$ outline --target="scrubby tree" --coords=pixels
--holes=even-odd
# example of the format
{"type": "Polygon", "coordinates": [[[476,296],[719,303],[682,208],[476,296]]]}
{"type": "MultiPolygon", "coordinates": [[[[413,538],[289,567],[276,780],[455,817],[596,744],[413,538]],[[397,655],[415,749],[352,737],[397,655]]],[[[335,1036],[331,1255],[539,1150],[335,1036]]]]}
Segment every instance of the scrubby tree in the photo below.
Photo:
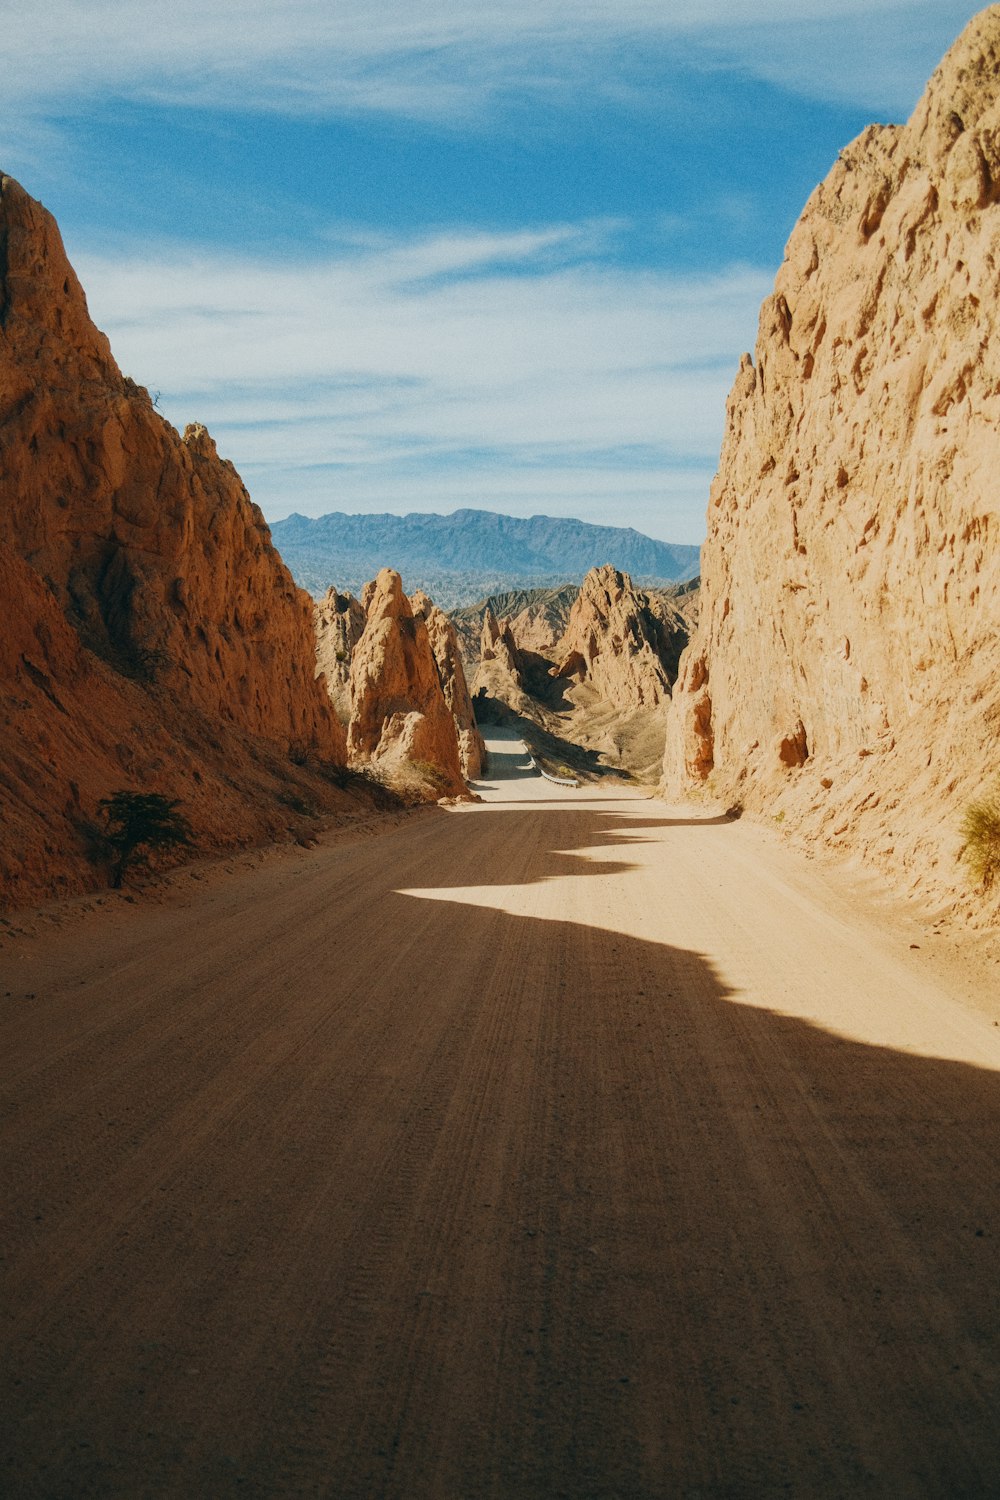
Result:
{"type": "Polygon", "coordinates": [[[960,855],[967,863],[975,879],[988,889],[1000,873],[1000,785],[994,792],[967,806],[961,826],[961,834],[964,841],[960,855]]]}
{"type": "Polygon", "coordinates": [[[111,884],[114,889],[121,888],[128,865],[143,862],[146,856],[137,851],[188,845],[192,844],[192,833],[187,820],[177,810],[179,799],[169,799],[158,793],[139,793],[123,790],[98,803],[105,822],[105,840],[113,855],[111,884]]]}

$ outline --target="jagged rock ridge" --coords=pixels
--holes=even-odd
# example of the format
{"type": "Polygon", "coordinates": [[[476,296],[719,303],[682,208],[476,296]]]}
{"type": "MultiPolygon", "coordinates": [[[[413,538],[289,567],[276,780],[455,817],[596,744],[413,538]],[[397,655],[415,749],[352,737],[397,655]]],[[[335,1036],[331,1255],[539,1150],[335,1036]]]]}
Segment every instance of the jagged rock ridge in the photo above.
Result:
{"type": "MultiPolygon", "coordinates": [[[[535,724],[550,736],[550,748],[576,770],[600,772],[603,765],[647,779],[662,759],[666,704],[681,651],[689,637],[687,617],[672,599],[635,588],[627,575],[606,564],[590,571],[569,603],[563,592],[542,595],[537,616],[534,602],[515,595],[510,603],[520,607],[514,618],[497,618],[489,604],[483,607],[479,659],[473,684],[475,698],[486,712],[509,710],[529,724],[535,724]],[[558,632],[550,629],[557,618],[563,626],[558,632]]],[[[463,612],[470,625],[475,615],[463,612]]]]}
{"type": "Polygon", "coordinates": [[[665,617],[655,610],[649,596],[635,590],[627,577],[607,564],[588,573],[572,608],[564,635],[556,646],[556,676],[590,681],[598,694],[623,712],[656,707],[670,700],[670,678],[666,659],[670,639],[665,617]]]}
{"type": "Polygon", "coordinates": [[[366,613],[366,626],[352,653],[350,673],[351,714],[347,738],[351,762],[376,766],[399,779],[422,777],[430,794],[463,795],[464,791],[457,721],[446,699],[425,618],[414,610],[403,591],[399,573],[384,568],[366,589],[362,602],[366,613]]]}
{"type": "Polygon", "coordinates": [[[476,722],[461,655],[457,633],[452,622],[426,595],[418,591],[410,598],[414,614],[425,621],[445,700],[455,721],[458,736],[462,774],[467,780],[476,778],[481,774],[486,758],[485,744],[476,722]]]}
{"type": "Polygon", "coordinates": [[[341,723],[346,726],[350,718],[350,670],[353,653],[364,631],[367,619],[364,607],[359,600],[349,593],[342,593],[331,587],[314,608],[314,625],[316,637],[316,675],[325,679],[327,690],[341,723]]]}
{"type": "Polygon", "coordinates": [[[914,890],[951,899],[964,883],[955,862],[961,810],[1000,773],[1000,514],[995,477],[1000,454],[1000,343],[997,336],[1000,253],[1000,6],[977,15],[945,58],[906,127],[871,127],[849,146],[805,207],[761,316],[755,361],[745,356],[730,397],[720,470],[711,492],[700,627],[683,661],[664,764],[669,787],[709,777],[720,794],[789,813],[802,832],[863,852],[914,890]]]}
{"type": "Polygon", "coordinates": [[[11,590],[2,693],[3,778],[0,788],[5,830],[18,831],[4,846],[0,895],[17,900],[77,888],[100,878],[88,863],[81,829],[100,797],[129,784],[182,797],[203,847],[266,835],[288,821],[274,801],[279,794],[303,803],[324,795],[315,784],[308,793],[284,785],[289,753],[343,761],[344,739],[321,685],[315,684],[310,602],[295,586],[232,465],[220,460],[205,429],[193,425],[182,438],[154,409],[146,391],[121,375],[105,337],[94,327],[53,218],[10,177],[1,176],[0,201],[0,549],[11,590]]]}

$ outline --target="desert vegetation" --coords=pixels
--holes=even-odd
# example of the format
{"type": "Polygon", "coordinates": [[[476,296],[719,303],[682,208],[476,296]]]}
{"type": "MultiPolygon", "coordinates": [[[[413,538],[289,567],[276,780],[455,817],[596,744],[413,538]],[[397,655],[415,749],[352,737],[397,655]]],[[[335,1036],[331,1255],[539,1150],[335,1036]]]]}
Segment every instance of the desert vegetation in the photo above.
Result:
{"type": "Polygon", "coordinates": [[[961,856],[974,880],[985,889],[989,889],[1000,872],[1000,786],[990,794],[970,804],[966,810],[961,825],[962,846],[961,856]]]}

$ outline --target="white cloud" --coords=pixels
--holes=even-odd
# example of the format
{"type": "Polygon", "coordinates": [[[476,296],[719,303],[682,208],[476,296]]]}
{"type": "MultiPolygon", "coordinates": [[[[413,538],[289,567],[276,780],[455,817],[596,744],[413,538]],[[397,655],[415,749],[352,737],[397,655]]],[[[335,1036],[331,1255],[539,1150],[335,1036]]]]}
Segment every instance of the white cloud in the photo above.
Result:
{"type": "Polygon", "coordinates": [[[974,11],[956,0],[724,0],[619,0],[509,0],[503,6],[457,0],[335,0],[284,0],[280,6],[247,6],[244,0],[175,0],[169,9],[134,0],[8,0],[0,6],[5,62],[5,103],[9,108],[63,107],[110,95],[168,102],[320,113],[376,109],[406,114],[469,116],[506,90],[545,90],[586,79],[590,86],[620,87],[633,64],[647,60],[651,49],[683,44],[695,63],[704,48],[706,61],[769,77],[808,92],[859,99],[867,104],[881,76],[879,98],[911,104],[940,51],[974,11]],[[875,36],[879,45],[868,50],[863,39],[875,36]]]}
{"type": "Polygon", "coordinates": [[[700,531],[706,498],[704,481],[716,461],[727,392],[740,350],[750,343],[769,278],[748,268],[700,278],[577,263],[575,254],[595,241],[593,225],[494,236],[471,232],[393,243],[366,243],[318,262],[296,265],[165,251],[143,261],[76,256],[95,320],[108,332],[121,367],[160,394],[160,406],[176,424],[204,420],[270,514],[380,504],[410,509],[416,495],[460,489],[456,503],[513,491],[519,499],[542,492],[558,473],[561,495],[600,496],[613,508],[623,490],[644,496],[679,470],[697,470],[701,490],[684,529],[700,531]]]}

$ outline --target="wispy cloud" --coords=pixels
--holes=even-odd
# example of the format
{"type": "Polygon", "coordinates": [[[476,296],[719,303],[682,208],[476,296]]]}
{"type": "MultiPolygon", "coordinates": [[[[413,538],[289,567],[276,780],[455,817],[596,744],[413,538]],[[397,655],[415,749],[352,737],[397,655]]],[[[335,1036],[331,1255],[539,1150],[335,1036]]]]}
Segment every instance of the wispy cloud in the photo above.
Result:
{"type": "Polygon", "coordinates": [[[938,49],[974,12],[955,0],[674,0],[620,0],[612,7],[603,0],[509,0],[501,7],[460,0],[336,0],[284,0],[280,6],[248,6],[241,0],[177,0],[168,8],[151,7],[143,0],[43,0],[38,4],[7,0],[0,7],[5,59],[5,102],[9,108],[65,107],[108,95],[164,102],[309,113],[377,110],[403,114],[469,116],[508,92],[548,91],[574,84],[620,89],[636,66],[647,68],[651,49],[684,48],[688,61],[749,71],[827,97],[852,97],[868,103],[876,69],[881,71],[881,99],[892,93],[903,107],[911,105],[928,69],[923,40],[938,49]],[[863,45],[865,37],[880,43],[871,53],[863,45]]]}
{"type": "Polygon", "coordinates": [[[591,263],[593,224],[494,236],[476,232],[369,245],[301,265],[163,251],[140,260],[76,257],[95,319],[108,332],[122,368],[155,390],[172,421],[205,420],[269,514],[384,504],[387,509],[420,508],[447,489],[459,501],[493,503],[502,491],[535,509],[554,483],[615,513],[620,487],[643,496],[696,482],[703,487],[693,513],[700,525],[707,480],[717,455],[734,349],[750,344],[768,277],[746,268],[703,279],[591,263]]]}

